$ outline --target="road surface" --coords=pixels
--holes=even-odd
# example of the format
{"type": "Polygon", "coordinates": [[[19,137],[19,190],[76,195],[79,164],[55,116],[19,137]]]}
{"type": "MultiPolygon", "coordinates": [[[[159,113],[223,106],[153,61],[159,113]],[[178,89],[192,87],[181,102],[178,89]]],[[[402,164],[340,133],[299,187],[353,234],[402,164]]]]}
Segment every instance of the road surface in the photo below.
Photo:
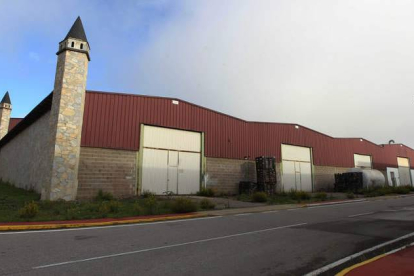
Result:
{"type": "Polygon", "coordinates": [[[359,251],[396,238],[414,232],[414,196],[405,198],[393,199],[269,212],[178,221],[79,229],[68,229],[28,232],[0,233],[0,275],[302,275],[359,251]]]}

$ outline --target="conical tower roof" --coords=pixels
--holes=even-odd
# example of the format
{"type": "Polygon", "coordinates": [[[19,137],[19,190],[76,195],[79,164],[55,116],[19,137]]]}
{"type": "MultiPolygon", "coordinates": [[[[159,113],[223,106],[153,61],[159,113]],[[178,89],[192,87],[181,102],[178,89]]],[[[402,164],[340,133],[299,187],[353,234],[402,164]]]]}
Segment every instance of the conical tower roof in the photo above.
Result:
{"type": "Polygon", "coordinates": [[[69,38],[73,38],[82,40],[89,43],[86,36],[81,19],[79,15],[73,25],[64,39],[65,40],[67,40],[69,38]]]}
{"type": "Polygon", "coordinates": [[[11,104],[9,93],[10,92],[6,92],[6,93],[0,103],[1,104],[5,104],[3,103],[10,104],[11,104]]]}

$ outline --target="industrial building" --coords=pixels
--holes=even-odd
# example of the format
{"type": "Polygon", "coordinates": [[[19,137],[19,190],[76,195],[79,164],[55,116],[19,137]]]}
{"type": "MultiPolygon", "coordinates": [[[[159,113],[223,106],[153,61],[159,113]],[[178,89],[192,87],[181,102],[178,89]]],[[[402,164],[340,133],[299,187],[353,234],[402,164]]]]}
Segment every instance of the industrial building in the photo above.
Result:
{"type": "Polygon", "coordinates": [[[0,178],[20,187],[34,189],[42,194],[43,199],[57,199],[74,200],[94,197],[99,190],[107,191],[118,197],[134,196],[147,190],[160,194],[170,191],[176,194],[194,194],[203,187],[211,187],[218,192],[236,194],[240,181],[256,181],[254,158],[260,156],[275,156],[278,190],[329,191],[333,189],[334,175],[355,167],[379,170],[383,173],[389,185],[413,185],[414,173],[414,150],[402,144],[377,145],[362,138],[335,138],[296,124],[250,122],[224,114],[179,99],[86,90],[87,69],[90,58],[90,48],[79,17],[64,40],[59,43],[58,60],[54,90],[23,119],[10,118],[12,105],[8,93],[0,104],[0,178]]]}

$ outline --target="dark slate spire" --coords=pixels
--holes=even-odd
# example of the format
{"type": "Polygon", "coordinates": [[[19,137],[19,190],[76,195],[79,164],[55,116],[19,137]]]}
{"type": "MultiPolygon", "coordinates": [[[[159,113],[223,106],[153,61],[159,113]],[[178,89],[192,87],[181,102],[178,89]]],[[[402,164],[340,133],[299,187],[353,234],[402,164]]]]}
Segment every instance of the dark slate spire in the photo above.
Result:
{"type": "Polygon", "coordinates": [[[10,92],[6,92],[6,93],[0,103],[1,104],[11,104],[9,93],[10,92]]]}
{"type": "Polygon", "coordinates": [[[76,20],[68,33],[64,39],[65,40],[69,38],[73,38],[82,40],[86,42],[88,42],[83,26],[82,22],[80,17],[78,16],[76,20]]]}

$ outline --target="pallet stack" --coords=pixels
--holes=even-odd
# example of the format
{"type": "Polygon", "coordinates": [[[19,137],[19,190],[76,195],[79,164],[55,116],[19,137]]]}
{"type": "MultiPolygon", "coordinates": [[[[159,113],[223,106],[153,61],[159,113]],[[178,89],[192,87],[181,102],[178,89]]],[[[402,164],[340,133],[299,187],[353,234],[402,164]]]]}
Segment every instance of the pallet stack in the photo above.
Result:
{"type": "Polygon", "coordinates": [[[363,188],[363,176],[361,172],[346,172],[348,173],[336,174],[335,175],[335,182],[334,186],[335,192],[346,192],[351,191],[355,193],[359,190],[363,188]]]}
{"type": "Polygon", "coordinates": [[[255,159],[256,163],[257,186],[257,191],[263,191],[269,194],[274,194],[276,191],[277,178],[276,177],[276,168],[275,157],[266,157],[262,156],[255,159]]]}

